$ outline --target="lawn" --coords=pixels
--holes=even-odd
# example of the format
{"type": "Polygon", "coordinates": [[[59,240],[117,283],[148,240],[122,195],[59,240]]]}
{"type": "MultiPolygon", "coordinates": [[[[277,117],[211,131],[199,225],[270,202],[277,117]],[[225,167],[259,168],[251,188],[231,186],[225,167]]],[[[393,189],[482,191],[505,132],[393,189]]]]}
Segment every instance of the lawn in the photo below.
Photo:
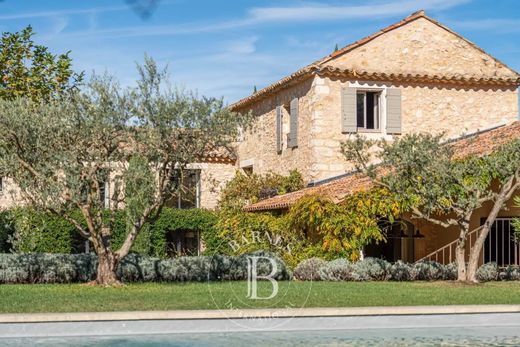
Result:
{"type": "MultiPolygon", "coordinates": [[[[247,290],[247,282],[228,282],[224,283],[154,283],[130,284],[122,288],[109,288],[89,287],[77,284],[63,285],[0,285],[0,313],[109,311],[201,309],[273,307],[349,307],[372,306],[429,305],[480,304],[520,304],[520,282],[493,282],[475,285],[460,284],[452,282],[364,282],[360,283],[342,282],[279,282],[279,291],[277,296],[270,300],[254,300],[246,298],[247,290]]],[[[259,282],[259,295],[269,296],[271,289],[269,282],[259,282]]]]}

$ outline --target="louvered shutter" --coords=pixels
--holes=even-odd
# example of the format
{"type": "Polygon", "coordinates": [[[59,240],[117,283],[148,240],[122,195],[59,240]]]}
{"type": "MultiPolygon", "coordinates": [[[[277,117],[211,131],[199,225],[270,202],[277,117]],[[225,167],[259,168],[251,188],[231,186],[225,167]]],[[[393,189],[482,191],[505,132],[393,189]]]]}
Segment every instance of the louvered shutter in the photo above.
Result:
{"type": "Polygon", "coordinates": [[[288,136],[288,147],[291,148],[297,147],[298,143],[298,111],[299,113],[298,104],[298,98],[294,98],[290,103],[290,132],[288,136]]]}
{"type": "Polygon", "coordinates": [[[353,133],[357,132],[356,102],[356,88],[344,87],[341,92],[341,127],[342,133],[353,133]]]}
{"type": "Polygon", "coordinates": [[[276,125],[276,147],[277,153],[281,153],[282,151],[282,109],[279,105],[276,108],[276,121],[275,119],[276,125]]]}
{"type": "Polygon", "coordinates": [[[388,88],[386,94],[386,132],[389,134],[399,134],[402,132],[402,128],[401,123],[402,123],[401,116],[401,90],[397,88],[388,88]]]}

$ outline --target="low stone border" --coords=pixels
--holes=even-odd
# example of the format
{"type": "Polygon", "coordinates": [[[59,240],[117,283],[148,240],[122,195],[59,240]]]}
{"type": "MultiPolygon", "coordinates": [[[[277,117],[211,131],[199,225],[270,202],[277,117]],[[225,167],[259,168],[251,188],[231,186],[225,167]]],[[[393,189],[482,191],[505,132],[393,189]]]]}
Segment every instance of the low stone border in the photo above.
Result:
{"type": "Polygon", "coordinates": [[[5,323],[81,322],[110,321],[162,320],[188,320],[229,319],[244,319],[312,317],[340,317],[406,315],[440,315],[463,314],[510,313],[520,313],[520,305],[450,305],[446,306],[419,306],[375,307],[329,308],[274,309],[248,309],[226,310],[188,310],[166,311],[136,311],[112,312],[51,313],[9,314],[0,314],[0,324],[5,323]]]}

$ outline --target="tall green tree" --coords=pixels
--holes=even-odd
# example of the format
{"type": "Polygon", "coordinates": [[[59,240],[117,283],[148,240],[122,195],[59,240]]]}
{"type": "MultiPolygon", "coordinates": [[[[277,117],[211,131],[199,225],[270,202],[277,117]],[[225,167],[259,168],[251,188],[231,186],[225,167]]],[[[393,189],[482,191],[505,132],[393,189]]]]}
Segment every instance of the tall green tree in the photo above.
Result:
{"type": "Polygon", "coordinates": [[[146,57],[144,65],[139,67],[140,78],[136,88],[122,89],[112,78],[95,76],[81,91],[70,96],[43,103],[26,98],[0,101],[0,174],[12,178],[19,187],[23,198],[36,207],[64,217],[75,226],[84,237],[91,241],[98,258],[97,283],[103,285],[116,285],[120,282],[116,272],[119,261],[127,255],[144,225],[158,216],[166,202],[179,194],[180,187],[175,177],[183,178],[191,163],[199,161],[216,149],[227,147],[235,140],[239,127],[247,127],[250,118],[232,113],[226,108],[221,99],[199,97],[193,93],[168,87],[166,71],[158,69],[154,61],[146,57]],[[127,214],[127,232],[121,247],[114,249],[112,239],[117,213],[123,206],[127,214]],[[104,182],[110,182],[110,197],[108,207],[103,195],[104,182]],[[75,218],[74,210],[81,210],[81,218],[75,218]]]}
{"type": "Polygon", "coordinates": [[[19,97],[29,97],[33,99],[48,99],[74,89],[83,80],[83,73],[75,73],[72,69],[72,61],[68,53],[56,55],[49,52],[48,48],[42,45],[35,44],[32,38],[34,34],[32,27],[28,26],[19,32],[12,33],[4,32],[0,40],[0,99],[13,99],[19,97]]]}
{"type": "Polygon", "coordinates": [[[451,146],[442,143],[442,137],[425,134],[405,135],[391,143],[384,141],[371,141],[359,136],[342,144],[342,151],[346,159],[354,163],[357,168],[371,177],[376,186],[386,188],[399,200],[407,201],[409,211],[414,218],[420,218],[445,228],[456,227],[459,231],[456,249],[456,259],[458,267],[458,280],[463,281],[475,281],[479,258],[486,238],[499,212],[503,209],[505,204],[520,187],[520,140],[512,141],[488,155],[482,156],[473,155],[462,158],[458,157],[451,146]],[[492,208],[484,224],[477,228],[479,237],[471,249],[468,264],[465,258],[468,236],[472,231],[470,225],[474,212],[486,202],[492,202],[492,208]]]}

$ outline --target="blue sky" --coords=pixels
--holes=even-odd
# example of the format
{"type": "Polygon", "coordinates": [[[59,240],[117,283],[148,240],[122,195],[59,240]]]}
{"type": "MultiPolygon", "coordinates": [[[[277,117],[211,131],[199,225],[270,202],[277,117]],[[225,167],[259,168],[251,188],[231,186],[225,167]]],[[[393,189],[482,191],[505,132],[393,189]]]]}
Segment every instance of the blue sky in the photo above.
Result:
{"type": "Polygon", "coordinates": [[[0,31],[18,31],[30,23],[37,33],[35,41],[48,46],[55,54],[70,50],[76,70],[103,72],[107,71],[116,76],[123,85],[132,85],[136,77],[135,63],[142,60],[145,52],[162,64],[168,64],[173,82],[179,85],[198,90],[200,94],[225,98],[230,103],[251,93],[254,85],[260,88],[331,52],[337,42],[340,47],[355,41],[399,20],[419,9],[425,9],[427,14],[460,33],[514,69],[520,72],[520,0],[426,0],[422,1],[340,0],[321,1],[281,0],[254,1],[250,0],[155,0],[142,0],[84,1],[48,0],[44,1],[14,0],[0,0],[0,31]],[[149,16],[145,16],[142,8],[149,9],[149,16]]]}

